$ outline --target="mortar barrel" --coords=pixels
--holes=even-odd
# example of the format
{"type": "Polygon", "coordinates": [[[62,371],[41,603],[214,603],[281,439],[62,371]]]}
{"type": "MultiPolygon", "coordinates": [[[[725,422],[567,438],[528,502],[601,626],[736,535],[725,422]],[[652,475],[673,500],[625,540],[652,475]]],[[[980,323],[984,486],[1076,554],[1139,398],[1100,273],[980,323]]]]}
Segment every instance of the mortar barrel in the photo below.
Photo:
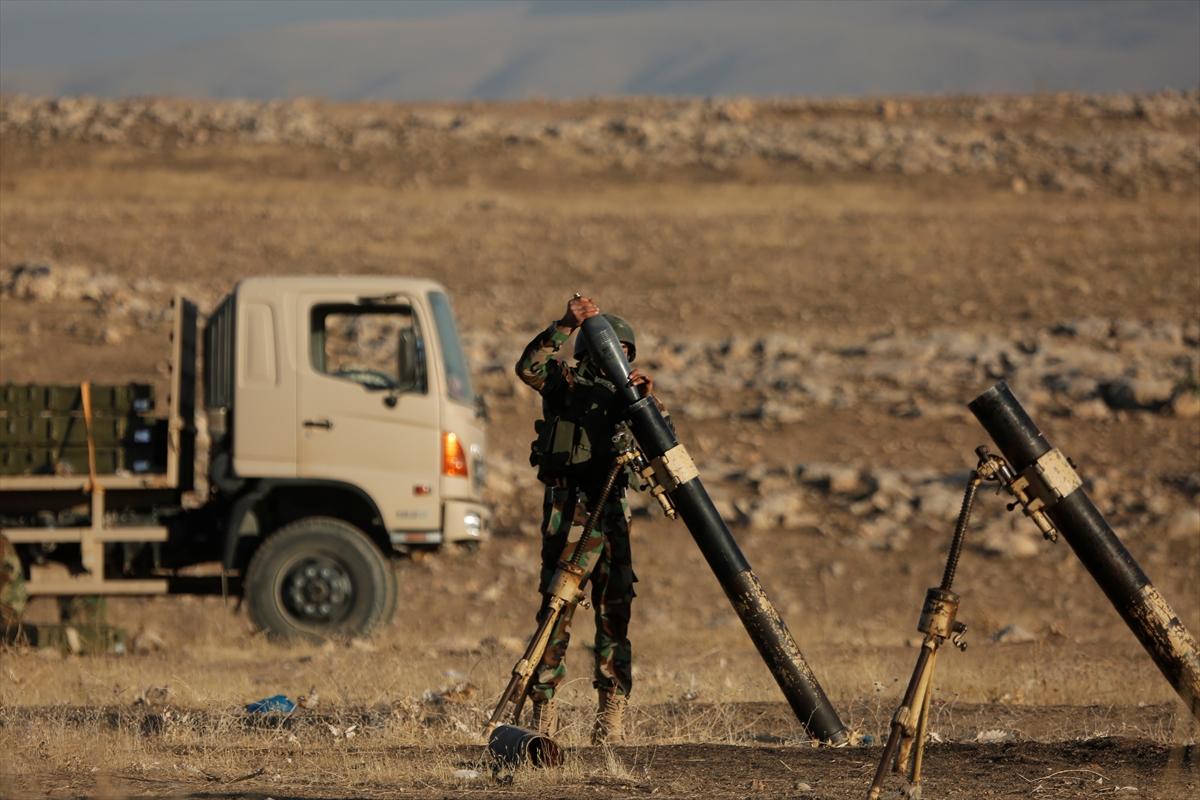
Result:
{"type": "Polygon", "coordinates": [[[795,640],[755,575],[686,455],[652,397],[641,398],[627,386],[630,369],[609,322],[599,315],[583,321],[581,334],[594,362],[619,388],[619,397],[629,405],[625,412],[636,441],[651,462],[669,453],[677,454],[686,471],[668,492],[685,524],[799,721],[812,737],[832,744],[843,744],[849,739],[846,729],[803,656],[795,640]]]}
{"type": "MultiPolygon", "coordinates": [[[[1047,515],[1193,714],[1200,720],[1200,652],[1194,639],[1080,486],[1051,504],[1046,510],[1047,515]]],[[[1053,448],[1005,383],[1001,381],[971,402],[969,407],[1018,474],[1025,470],[1053,448]]]]}

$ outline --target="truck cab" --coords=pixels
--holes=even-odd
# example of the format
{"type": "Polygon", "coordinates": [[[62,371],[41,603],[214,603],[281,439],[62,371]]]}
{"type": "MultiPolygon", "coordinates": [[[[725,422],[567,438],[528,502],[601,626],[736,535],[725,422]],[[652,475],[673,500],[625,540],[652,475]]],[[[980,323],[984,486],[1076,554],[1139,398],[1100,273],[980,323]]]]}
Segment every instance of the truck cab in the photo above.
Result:
{"type": "Polygon", "coordinates": [[[167,471],[162,475],[94,475],[84,484],[60,484],[78,491],[83,515],[71,517],[61,495],[50,504],[47,493],[59,480],[58,474],[0,478],[0,530],[38,563],[50,553],[37,530],[51,520],[56,544],[63,542],[62,525],[79,531],[80,580],[38,580],[39,569],[30,569],[30,594],[139,594],[182,590],[170,573],[184,566],[216,561],[224,585],[239,584],[253,621],[272,635],[317,637],[364,635],[392,615],[396,602],[395,575],[388,559],[412,549],[478,541],[488,535],[489,513],[482,500],[486,432],[446,290],[433,281],[380,276],[354,277],[264,277],[242,280],[204,322],[201,347],[194,305],[177,299],[172,391],[188,400],[169,404],[167,471]],[[131,558],[128,550],[138,542],[131,520],[156,549],[154,559],[131,558]],[[191,460],[198,449],[201,457],[195,470],[171,459],[191,460]],[[207,429],[206,459],[195,433],[207,429]],[[126,491],[104,492],[106,478],[126,491]],[[174,494],[164,505],[164,489],[174,494]]]}

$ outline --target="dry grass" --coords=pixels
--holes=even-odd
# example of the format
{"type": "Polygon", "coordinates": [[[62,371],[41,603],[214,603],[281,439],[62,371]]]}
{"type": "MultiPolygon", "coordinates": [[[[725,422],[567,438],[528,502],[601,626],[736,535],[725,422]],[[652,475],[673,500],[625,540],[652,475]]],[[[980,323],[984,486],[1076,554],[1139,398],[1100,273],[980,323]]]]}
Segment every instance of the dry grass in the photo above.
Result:
{"type": "MultiPolygon", "coordinates": [[[[590,630],[585,616],[578,624],[559,737],[570,753],[564,770],[492,775],[478,735],[516,655],[502,644],[483,643],[467,634],[484,630],[397,624],[364,646],[316,648],[277,646],[244,632],[242,619],[212,601],[164,600],[116,605],[113,613],[128,623],[158,626],[169,620],[195,637],[179,645],[168,628],[169,651],[145,656],[65,658],[12,650],[0,657],[0,750],[11,755],[0,768],[0,789],[93,794],[246,792],[292,796],[339,794],[372,798],[402,790],[422,796],[544,792],[568,795],[599,790],[686,796],[700,787],[662,766],[682,757],[676,749],[690,745],[803,748],[802,733],[737,623],[710,628],[704,635],[648,624],[635,629],[638,683],[629,720],[630,746],[614,749],[586,747],[595,699],[583,669],[590,630]],[[245,702],[281,691],[295,697],[313,687],[321,694],[317,709],[298,712],[290,721],[257,723],[240,709],[245,702]],[[138,705],[147,688],[170,686],[166,708],[138,705]],[[479,687],[456,701],[440,700],[437,690],[465,682],[479,687]]],[[[939,661],[932,731],[944,742],[973,742],[981,732],[1000,730],[1018,740],[1066,742],[1115,735],[1166,744],[1195,740],[1197,730],[1132,640],[1123,648],[1065,642],[1010,646],[979,642],[965,654],[949,651],[939,661]]],[[[916,656],[914,647],[820,646],[807,651],[848,725],[881,741],[916,656]]],[[[519,613],[504,625],[515,633],[524,630],[519,613]]]]}

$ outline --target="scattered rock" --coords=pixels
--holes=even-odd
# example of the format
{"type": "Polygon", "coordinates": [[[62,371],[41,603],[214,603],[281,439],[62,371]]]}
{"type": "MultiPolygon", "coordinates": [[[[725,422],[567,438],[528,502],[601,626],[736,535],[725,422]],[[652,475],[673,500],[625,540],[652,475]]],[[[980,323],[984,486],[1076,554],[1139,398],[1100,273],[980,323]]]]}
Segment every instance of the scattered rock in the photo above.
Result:
{"type": "Polygon", "coordinates": [[[867,485],[860,470],[854,467],[842,465],[818,464],[811,464],[804,467],[801,477],[802,482],[814,486],[833,495],[861,496],[867,492],[867,485]]]}
{"type": "Polygon", "coordinates": [[[1171,413],[1176,417],[1192,419],[1200,416],[1200,394],[1193,390],[1180,391],[1171,401],[1170,406],[1171,413]]]}
{"type": "Polygon", "coordinates": [[[130,642],[130,649],[132,653],[142,655],[164,651],[166,648],[166,642],[152,629],[142,627],[135,633],[130,642]]]}
{"type": "Polygon", "coordinates": [[[325,727],[333,739],[344,739],[348,740],[354,738],[358,734],[359,728],[358,724],[352,724],[344,728],[330,723],[325,723],[325,727]]]}
{"type": "Polygon", "coordinates": [[[462,681],[454,685],[437,690],[427,690],[422,697],[423,702],[434,705],[451,704],[461,704],[469,702],[478,693],[478,687],[466,681],[462,681]]]}
{"type": "Polygon", "coordinates": [[[857,539],[873,547],[884,549],[897,549],[906,544],[911,535],[910,527],[895,519],[886,517],[878,517],[861,523],[857,532],[857,539]]]}
{"type": "Polygon", "coordinates": [[[164,706],[169,702],[172,692],[169,685],[148,687],[134,700],[134,705],[141,706],[147,706],[153,708],[158,708],[164,706]]]}
{"type": "Polygon", "coordinates": [[[109,143],[160,150],[222,146],[274,144],[319,148],[339,154],[339,169],[353,169],[350,152],[423,154],[447,137],[482,150],[494,148],[519,169],[544,152],[568,157],[579,154],[635,170],[644,164],[725,169],[741,160],[787,163],[825,174],[866,172],[992,176],[1007,180],[1014,192],[1030,191],[1031,183],[1044,191],[1080,194],[1101,190],[1128,195],[1147,185],[1168,189],[1197,186],[1194,138],[1188,125],[1200,112],[1200,91],[1179,93],[937,98],[914,100],[767,101],[744,98],[680,101],[632,112],[601,108],[581,118],[571,109],[554,116],[521,117],[475,107],[456,110],[402,107],[356,113],[346,106],[303,99],[265,102],[147,98],[121,99],[6,97],[0,107],[0,136],[41,146],[62,142],[109,143]],[[1067,117],[1122,121],[1119,130],[1106,126],[1069,130],[1032,128],[1028,133],[1015,134],[1030,123],[1067,117]],[[933,128],[930,117],[968,120],[970,125],[933,128]]]}
{"type": "Polygon", "coordinates": [[[1101,385],[1101,390],[1104,400],[1111,408],[1119,410],[1160,410],[1172,401],[1175,391],[1175,382],[1166,379],[1134,378],[1121,378],[1101,385]]]}
{"type": "Polygon", "coordinates": [[[1192,507],[1177,511],[1167,520],[1164,526],[1165,537],[1169,540],[1185,541],[1200,538],[1200,509],[1192,507]]]}
{"type": "Polygon", "coordinates": [[[989,555],[1012,558],[1031,558],[1042,552],[1043,539],[1034,526],[1019,513],[1014,512],[992,521],[986,525],[984,529],[974,540],[976,548],[989,555]]]}
{"type": "Polygon", "coordinates": [[[1109,406],[1103,401],[1097,398],[1082,401],[1072,404],[1067,407],[1069,415],[1076,418],[1086,420],[1096,420],[1105,419],[1111,416],[1109,406]]]}
{"type": "Polygon", "coordinates": [[[802,497],[798,492],[781,492],[764,498],[735,503],[735,507],[741,517],[750,528],[763,530],[780,529],[795,529],[812,523],[814,518],[808,513],[802,497]]]}
{"type": "Polygon", "coordinates": [[[297,705],[301,708],[307,710],[315,710],[319,705],[320,697],[315,687],[311,687],[307,694],[300,695],[297,700],[297,705]]]}
{"type": "Polygon", "coordinates": [[[923,518],[932,523],[939,521],[946,522],[956,521],[962,505],[963,491],[963,485],[955,487],[946,483],[938,482],[919,485],[915,491],[919,511],[923,518]]]}
{"type": "Polygon", "coordinates": [[[992,640],[997,643],[1002,644],[1020,644],[1029,643],[1037,641],[1037,637],[1029,630],[1018,624],[1011,624],[1002,628],[993,635],[992,640]]]}

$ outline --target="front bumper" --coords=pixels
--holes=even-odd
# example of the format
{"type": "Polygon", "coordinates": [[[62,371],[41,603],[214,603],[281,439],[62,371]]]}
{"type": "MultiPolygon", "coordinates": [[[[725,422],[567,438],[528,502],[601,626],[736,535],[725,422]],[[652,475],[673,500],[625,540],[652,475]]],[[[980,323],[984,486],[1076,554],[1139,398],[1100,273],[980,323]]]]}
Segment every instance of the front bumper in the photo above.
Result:
{"type": "Polygon", "coordinates": [[[490,538],[490,510],[481,503],[462,501],[445,501],[443,509],[443,536],[445,542],[480,541],[490,538]]]}
{"type": "Polygon", "coordinates": [[[467,501],[445,501],[443,508],[443,525],[441,530],[425,531],[389,531],[389,537],[394,548],[403,549],[410,546],[436,546],[445,543],[482,541],[490,537],[490,512],[487,507],[480,503],[467,501]]]}

